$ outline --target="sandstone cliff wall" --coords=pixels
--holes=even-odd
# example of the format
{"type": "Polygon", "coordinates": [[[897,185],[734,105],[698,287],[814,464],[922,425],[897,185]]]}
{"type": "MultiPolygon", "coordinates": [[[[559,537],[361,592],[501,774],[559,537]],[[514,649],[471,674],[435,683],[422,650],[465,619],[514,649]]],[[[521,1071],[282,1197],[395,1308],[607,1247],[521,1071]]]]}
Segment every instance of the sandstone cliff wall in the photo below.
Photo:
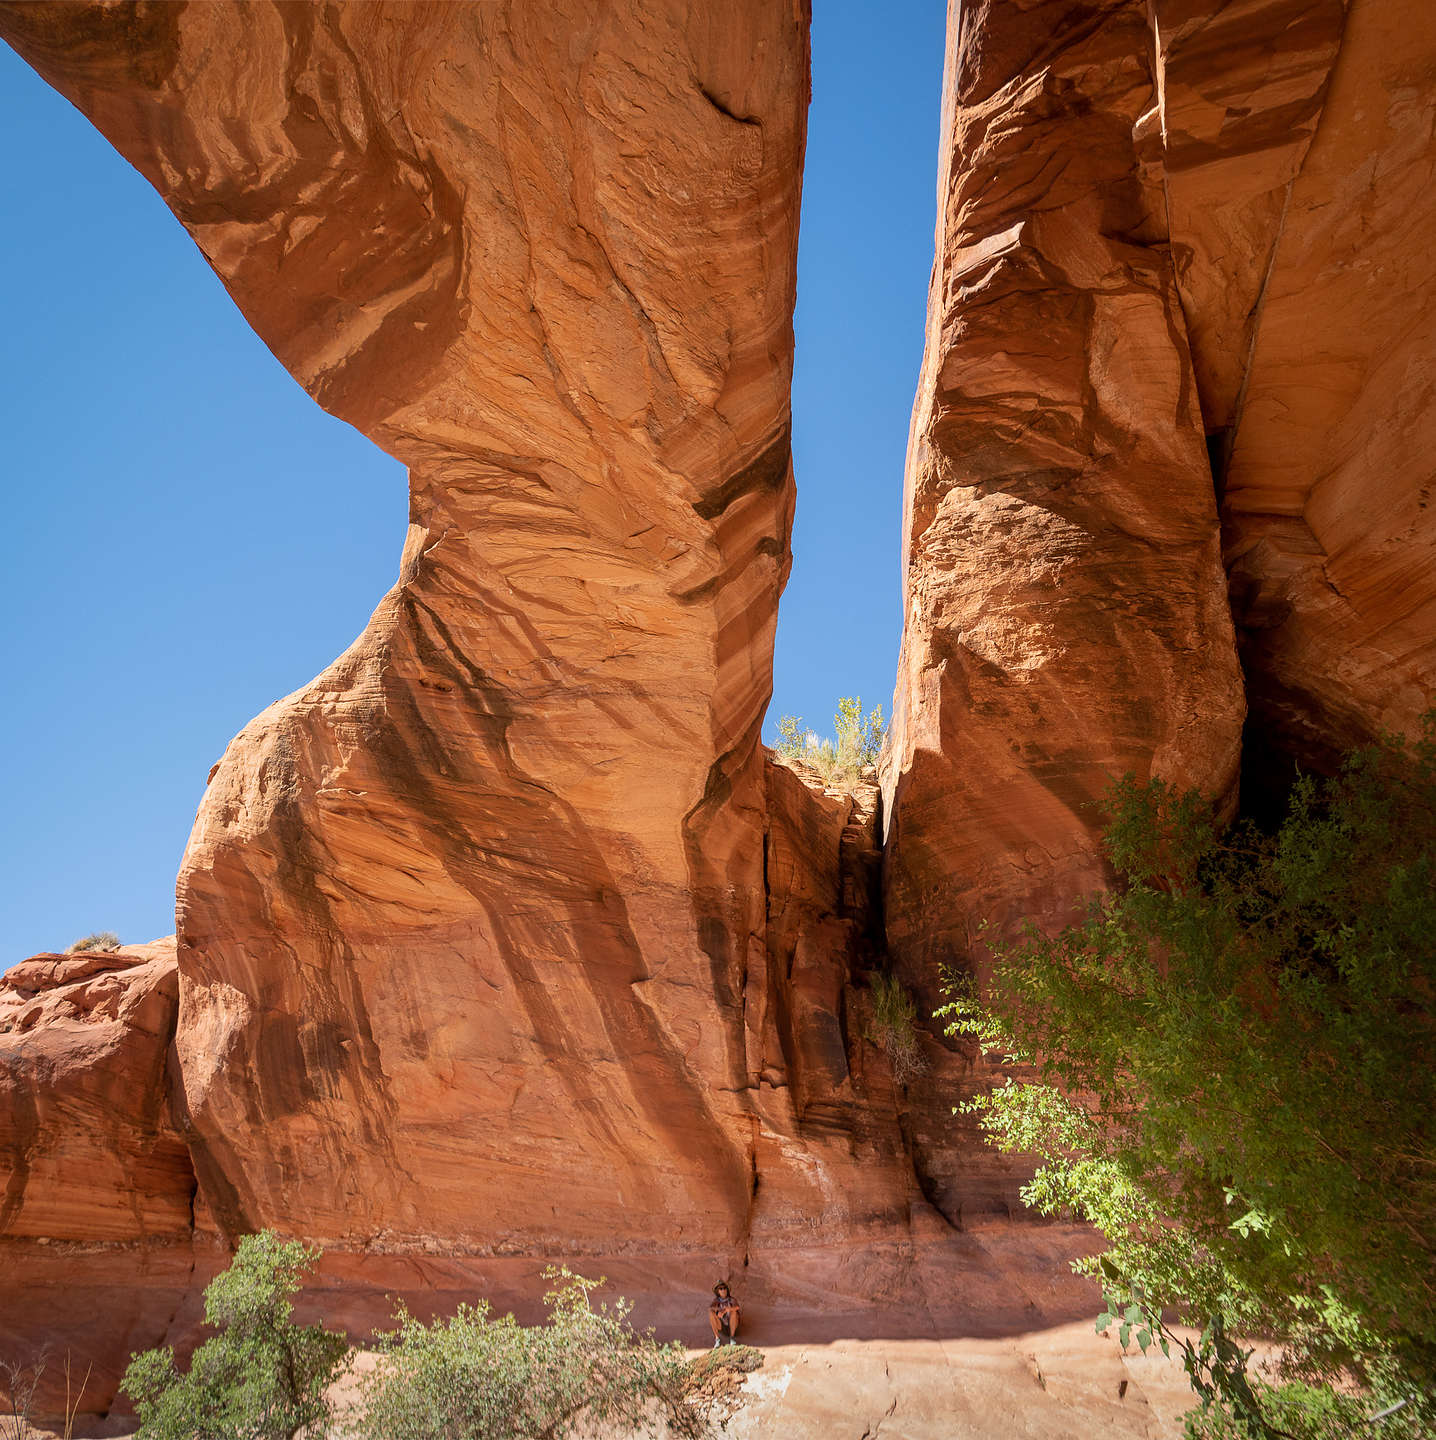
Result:
{"type": "Polygon", "coordinates": [[[952,0],[934,270],[904,494],[905,629],[884,787],[842,796],[762,753],[777,600],[789,567],[791,318],[807,76],[806,7],[755,1],[223,4],[6,4],[0,32],[92,119],[174,208],[261,337],[316,399],[409,465],[412,516],[397,583],[343,657],[246,727],[211,778],[179,876],[176,956],[36,957],[0,991],[0,1143],[8,1159],[0,1244],[13,1287],[34,1302],[11,1338],[81,1337],[101,1364],[89,1403],[107,1405],[128,1350],[194,1333],[197,1291],[235,1234],[267,1224],[330,1246],[317,1307],[359,1330],[386,1318],[390,1293],[429,1308],[479,1292],[524,1310],[547,1257],[592,1259],[665,1325],[715,1271],[739,1275],[755,1314],[808,1334],[826,1309],[890,1333],[1037,1321],[1085,1309],[1063,1263],[1081,1237],[1059,1227],[1005,1229],[1023,1174],[950,1116],[988,1072],[923,1021],[924,1074],[901,1086],[870,1031],[872,974],[892,964],[929,1014],[944,965],[984,966],[982,924],[1058,923],[1103,879],[1096,800],[1124,770],[1201,786],[1227,808],[1281,755],[1315,763],[1382,724],[1407,726],[1431,696],[1435,596],[1429,519],[1436,20],[1415,0],[952,0]]]}
{"type": "Polygon", "coordinates": [[[326,408],[359,427],[410,467],[411,523],[397,582],[358,641],[322,677],[261,715],[230,747],[208,790],[179,876],[180,1062],[205,1216],[229,1234],[303,1217],[313,1237],[368,1246],[603,1247],[646,1215],[645,1244],[734,1246],[748,1224],[754,1141],[743,1028],[745,974],[763,943],[761,719],[769,697],[776,602],[789,565],[791,312],[807,82],[806,16],[792,5],[696,7],[632,0],[581,7],[526,4],[9,6],[2,22],[13,43],[84,109],[175,209],[262,338],[326,408]]]}
{"type": "Polygon", "coordinates": [[[1110,779],[1129,771],[1199,787],[1230,808],[1243,748],[1250,796],[1386,726],[1409,727],[1433,694],[1431,522],[1424,503],[1432,472],[1432,267],[1429,253],[1436,32],[1430,7],[1392,0],[1027,2],[951,6],[937,240],[925,356],[908,451],[904,553],[906,614],[888,773],[887,937],[904,973],[931,995],[941,966],[984,967],[984,921],[1008,936],[1021,919],[1060,924],[1103,878],[1097,801],[1110,779]]]}

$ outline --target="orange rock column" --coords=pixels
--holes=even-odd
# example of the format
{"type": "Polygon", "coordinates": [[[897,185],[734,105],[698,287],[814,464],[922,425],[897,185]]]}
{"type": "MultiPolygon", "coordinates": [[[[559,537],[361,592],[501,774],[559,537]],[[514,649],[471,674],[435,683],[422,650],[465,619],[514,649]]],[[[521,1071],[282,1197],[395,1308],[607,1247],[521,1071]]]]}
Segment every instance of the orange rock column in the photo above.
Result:
{"type": "MultiPolygon", "coordinates": [[[[904,530],[905,624],[885,785],[887,816],[886,926],[893,959],[927,1011],[939,1000],[941,967],[983,968],[983,922],[1010,936],[1023,919],[1058,925],[1103,877],[1097,804],[1110,780],[1127,772],[1163,776],[1228,799],[1236,778],[1243,698],[1221,561],[1216,506],[1167,231],[1153,38],[1145,2],[1118,0],[1075,8],[1066,0],[1019,4],[992,2],[950,6],[937,231],[926,349],[908,447],[904,530]]],[[[917,1154],[945,1211],[1001,1209],[1014,1200],[1012,1175],[953,1128],[950,1105],[973,1081],[962,1058],[949,1054],[911,1097],[917,1154]]]]}

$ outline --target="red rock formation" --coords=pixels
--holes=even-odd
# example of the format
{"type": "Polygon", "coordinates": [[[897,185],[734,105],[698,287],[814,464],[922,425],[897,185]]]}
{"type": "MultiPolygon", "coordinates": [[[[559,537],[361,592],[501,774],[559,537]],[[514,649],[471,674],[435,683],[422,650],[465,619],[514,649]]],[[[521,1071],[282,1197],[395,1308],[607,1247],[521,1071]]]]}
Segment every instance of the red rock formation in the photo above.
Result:
{"type": "Polygon", "coordinates": [[[39,955],[13,967],[0,978],[0,1149],[7,1178],[0,1208],[0,1239],[64,1236],[111,1242],[189,1237],[194,1183],[187,1149],[170,1116],[166,1072],[175,1029],[177,981],[173,936],[152,944],[102,952],[39,955]]]}
{"type": "MultiPolygon", "coordinates": [[[[1101,877],[1094,803],[1111,775],[1164,775],[1230,803],[1242,700],[1216,547],[1218,495],[1243,667],[1254,710],[1247,734],[1247,783],[1260,789],[1273,751],[1317,764],[1384,725],[1409,728],[1436,690],[1436,530],[1428,516],[1436,281],[1426,242],[1434,215],[1436,24],[1429,7],[1299,0],[1108,0],[1099,4],[1041,1],[955,7],[950,30],[938,235],[927,348],[907,459],[906,628],[895,704],[886,903],[889,939],[905,973],[929,996],[942,962],[983,963],[978,924],[1058,923],[1101,877]]],[[[950,1211],[977,1198],[949,1130],[918,1146],[950,1211]]],[[[950,1073],[956,1058],[935,1073],[948,1091],[983,1078],[950,1073]]]]}
{"type": "Polygon", "coordinates": [[[178,1002],[174,939],[167,939],[111,952],[37,956],[12,968],[0,980],[0,1264],[6,1299],[0,1310],[0,1361],[29,1363],[48,1351],[45,1395],[64,1395],[63,1358],[72,1355],[78,1382],[91,1365],[90,1394],[94,1405],[108,1405],[131,1350],[158,1343],[192,1285],[191,1205],[196,1183],[187,1148],[171,1113],[168,1078],[178,1002]]]}
{"type": "Polygon", "coordinates": [[[743,991],[751,952],[762,950],[763,775],[759,744],[792,505],[787,394],[808,39],[802,8],[752,3],[712,8],[623,0],[586,7],[525,3],[490,5],[7,7],[2,26],[23,54],[85,110],[176,210],[259,333],[316,398],[410,466],[413,511],[399,579],[356,644],[319,679],[263,714],[231,745],[207,793],[179,879],[180,1055],[203,1196],[228,1232],[277,1223],[333,1243],[470,1249],[736,1245],[748,1224],[754,1123],[744,1077],[743,991]]]}
{"type": "Polygon", "coordinates": [[[862,1241],[888,1241],[907,1235],[912,1204],[921,1204],[897,1120],[897,1093],[885,1058],[866,1033],[867,979],[881,961],[881,937],[875,926],[879,866],[876,784],[860,786],[856,794],[824,789],[820,778],[802,767],[770,760],[767,770],[769,816],[764,858],[768,900],[765,973],[748,986],[749,1074],[760,1118],[755,1166],[759,1184],[752,1224],[756,1246],[827,1244],[836,1270],[862,1241]],[[784,1154],[802,1156],[797,1166],[785,1162],[784,1154]]]}
{"type": "Polygon", "coordinates": [[[973,956],[978,924],[1067,918],[1077,897],[1100,880],[1095,804],[1114,775],[1157,772],[1226,796],[1234,783],[1243,703],[1219,553],[1216,509],[1172,267],[1153,110],[1157,98],[1145,4],[1119,0],[1075,8],[1066,0],[962,6],[950,26],[938,234],[927,347],[910,442],[906,492],[906,623],[895,704],[889,794],[888,937],[896,957],[927,1000],[936,999],[938,966],[973,956]]]}
{"type": "MultiPolygon", "coordinates": [[[[1224,468],[1223,517],[1235,615],[1254,716],[1249,735],[1256,759],[1273,750],[1317,766],[1383,728],[1409,731],[1436,694],[1436,514],[1429,505],[1436,466],[1436,274],[1430,238],[1436,226],[1436,12],[1429,4],[1351,0],[1343,27],[1337,0],[1326,0],[1291,27],[1269,26],[1264,51],[1287,60],[1288,70],[1235,88],[1227,103],[1241,119],[1211,137],[1201,164],[1174,175],[1216,226],[1231,227],[1237,218],[1254,233],[1240,253],[1244,288],[1255,295],[1247,337],[1227,347],[1232,362],[1217,422],[1224,468]],[[1261,200],[1261,230],[1228,177],[1243,171],[1272,187],[1261,200]],[[1300,33],[1310,37],[1305,55],[1291,41],[1300,33]],[[1280,144],[1283,126],[1301,143],[1280,144]],[[1261,174],[1255,159],[1277,157],[1261,174]]],[[[1167,68],[1196,99],[1178,110],[1179,122],[1202,108],[1225,61],[1208,52],[1204,66],[1178,51],[1167,68]]],[[[1226,236],[1176,218],[1173,233],[1212,272],[1212,256],[1233,252],[1226,236]]],[[[1212,312],[1219,287],[1187,274],[1181,284],[1188,313],[1212,312]]]]}
{"type": "MultiPolygon", "coordinates": [[[[805,6],[636,0],[256,6],[8,3],[0,32],[97,123],[176,211],[258,332],[313,396],[410,466],[411,524],[397,583],[346,655],[246,727],[212,778],[179,878],[178,1025],[173,970],[153,956],[109,970],[57,956],[26,962],[0,1000],[10,1166],[2,1232],[12,1288],[52,1305],[24,1334],[86,1335],[108,1398],[127,1350],[193,1329],[196,1231],[221,1237],[267,1224],[326,1243],[326,1315],[361,1328],[384,1318],[389,1293],[523,1301],[550,1254],[596,1259],[657,1321],[716,1269],[740,1271],[753,1308],[806,1326],[826,1307],[918,1327],[1058,1313],[1083,1299],[1061,1268],[1074,1234],[983,1227],[1015,1207],[1020,1170],[981,1146],[949,1112],[987,1073],[922,1022],[928,1073],[903,1090],[869,1036],[870,974],[879,965],[877,796],[823,794],[758,746],[792,511],[787,394],[807,50],[805,6]]],[[[1414,715],[1431,693],[1430,414],[1433,22],[1413,0],[1052,0],[976,0],[951,6],[936,264],[905,490],[906,622],[886,790],[885,941],[927,1013],[944,963],[982,963],[978,923],[1057,922],[1102,878],[1094,803],[1116,773],[1161,774],[1233,801],[1244,698],[1218,534],[1218,490],[1257,737],[1307,756],[1414,715]]]]}

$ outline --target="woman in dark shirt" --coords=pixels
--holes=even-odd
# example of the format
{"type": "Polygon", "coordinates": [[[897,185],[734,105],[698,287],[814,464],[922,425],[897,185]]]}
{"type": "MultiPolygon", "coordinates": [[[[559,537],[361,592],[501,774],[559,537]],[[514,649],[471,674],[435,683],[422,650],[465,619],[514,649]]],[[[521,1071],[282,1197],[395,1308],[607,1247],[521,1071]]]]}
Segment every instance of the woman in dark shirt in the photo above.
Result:
{"type": "Polygon", "coordinates": [[[735,1344],[740,1316],[740,1307],[731,1294],[727,1283],[720,1281],[714,1288],[714,1298],[709,1307],[710,1324],[714,1337],[713,1348],[718,1348],[725,1338],[730,1345],[735,1344]]]}

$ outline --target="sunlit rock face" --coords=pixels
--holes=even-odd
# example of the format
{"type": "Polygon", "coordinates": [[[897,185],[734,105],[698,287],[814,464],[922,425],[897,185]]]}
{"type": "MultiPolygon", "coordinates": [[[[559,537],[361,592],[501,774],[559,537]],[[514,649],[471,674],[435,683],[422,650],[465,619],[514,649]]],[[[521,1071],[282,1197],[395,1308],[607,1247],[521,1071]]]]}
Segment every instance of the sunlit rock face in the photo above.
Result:
{"type": "Polygon", "coordinates": [[[0,1264],[5,1302],[0,1308],[0,1360],[17,1366],[48,1362],[41,1398],[63,1401],[65,1356],[72,1357],[75,1394],[89,1369],[89,1395],[108,1403],[131,1350],[160,1342],[191,1287],[194,1257],[191,1239],[195,1175],[173,1102],[171,1075],[178,989],[173,937],[109,952],[39,955],[10,968],[0,981],[0,1264]]]}
{"type": "Polygon", "coordinates": [[[173,937],[151,944],[101,952],[38,955],[10,968],[0,979],[0,1147],[6,1182],[0,1205],[0,1236],[9,1241],[58,1235],[102,1242],[188,1237],[194,1184],[188,1152],[170,1110],[167,1075],[176,1022],[177,980],[173,937]]]}
{"type": "Polygon", "coordinates": [[[1431,477],[1433,268],[1429,261],[1436,18],[1427,6],[1320,0],[1167,1],[963,5],[950,26],[938,236],[926,355],[910,441],[907,484],[906,625],[891,766],[887,914],[890,941],[919,984],[944,960],[982,964],[979,921],[1058,923],[1101,877],[1093,803],[1112,775],[1162,775],[1231,803],[1244,687],[1250,699],[1247,785],[1257,790],[1273,753],[1319,764],[1382,727],[1409,728],[1432,695],[1436,592],[1426,492],[1431,477]]]}
{"type": "MultiPolygon", "coordinates": [[[[1051,2],[954,6],[950,22],[937,244],[924,364],[910,438],[906,493],[906,617],[890,766],[886,910],[889,941],[905,975],[934,999],[941,965],[985,968],[988,941],[1028,918],[1051,927],[1103,880],[1097,801],[1110,778],[1129,772],[1195,786],[1232,805],[1245,689],[1250,697],[1245,786],[1256,801],[1283,757],[1317,765],[1384,726],[1409,729],[1433,693],[1436,581],[1427,493],[1433,469],[1433,209],[1436,14],[1429,6],[1319,0],[1157,0],[1157,4],[1051,2]]],[[[960,1152],[921,1148],[949,1210],[982,1204],[960,1152]]],[[[956,1054],[932,1072],[944,1090],[982,1082],[956,1054]]]]}
{"type": "Polygon", "coordinates": [[[1009,932],[1023,916],[1055,923],[1102,879],[1097,803],[1114,774],[1157,774],[1232,797],[1244,704],[1221,559],[1217,512],[1168,232],[1157,75],[1146,3],[993,3],[956,7],[951,15],[939,181],[939,221],[925,356],[910,438],[905,499],[905,625],[888,774],[887,935],[902,972],[934,1003],[942,964],[966,965],[984,952],[977,928],[985,921],[1009,932]]]}
{"type": "Polygon", "coordinates": [[[129,1349],[194,1334],[198,1289],[234,1235],[269,1224],[330,1247],[311,1312],[364,1331],[399,1293],[430,1309],[478,1294],[523,1309],[548,1257],[592,1259],[674,1334],[716,1272],[733,1275],[769,1333],[946,1333],[1084,1313],[1092,1298],[1064,1268],[1085,1237],[1061,1226],[1007,1226],[1023,1175],[950,1112],[991,1076],[929,1021],[944,965],[983,970],[987,935],[1060,922],[1103,880],[1097,802],[1115,774],[1160,775],[1233,806],[1249,691],[1247,749],[1316,758],[1382,724],[1408,725],[1430,693],[1431,177],[1436,18],[1408,0],[975,0],[951,5],[935,272],[905,486],[905,630],[884,788],[841,794],[761,752],[777,600],[789,565],[791,318],[807,74],[806,7],[755,0],[256,5],[5,4],[0,30],[164,195],[265,342],[318,401],[410,466],[411,524],[397,582],[355,644],[316,680],[251,722],[213,773],[179,877],[178,954],[26,961],[0,993],[0,1139],[10,1155],[0,1239],[13,1293],[47,1298],[16,1321],[28,1341],[81,1336],[102,1367],[90,1401],[107,1406],[129,1349]],[[925,1071],[901,1086],[872,1030],[873,974],[891,965],[916,994],[925,1071]]]}
{"type": "Polygon", "coordinates": [[[1350,0],[1344,18],[1337,0],[1321,4],[1239,7],[1208,25],[1209,44],[1189,19],[1173,26],[1167,96],[1174,240],[1190,258],[1180,283],[1218,465],[1231,593],[1252,709],[1250,786],[1260,787],[1268,754],[1320,767],[1383,728],[1408,732],[1436,693],[1436,516],[1430,506],[1436,451],[1436,277],[1431,244],[1436,208],[1436,11],[1422,0],[1350,0]],[[1242,25],[1242,10],[1258,12],[1247,64],[1231,69],[1228,25],[1242,25]],[[1244,323],[1218,329],[1239,292],[1244,323]],[[1214,98],[1228,96],[1233,118],[1219,124],[1214,98]]]}
{"type": "Polygon", "coordinates": [[[749,1221],[756,1130],[746,1071],[745,986],[764,936],[762,718],[769,697],[776,604],[790,561],[789,387],[798,203],[808,81],[805,7],[745,1],[717,6],[629,1],[514,4],[8,6],[0,24],[15,46],[85,111],[172,205],[263,340],[317,399],[410,466],[411,523],[397,582],[357,642],[321,677],[261,715],[231,744],[206,793],[179,878],[180,1062],[205,1214],[229,1234],[273,1223],[337,1244],[527,1250],[740,1246],[749,1221]]]}

